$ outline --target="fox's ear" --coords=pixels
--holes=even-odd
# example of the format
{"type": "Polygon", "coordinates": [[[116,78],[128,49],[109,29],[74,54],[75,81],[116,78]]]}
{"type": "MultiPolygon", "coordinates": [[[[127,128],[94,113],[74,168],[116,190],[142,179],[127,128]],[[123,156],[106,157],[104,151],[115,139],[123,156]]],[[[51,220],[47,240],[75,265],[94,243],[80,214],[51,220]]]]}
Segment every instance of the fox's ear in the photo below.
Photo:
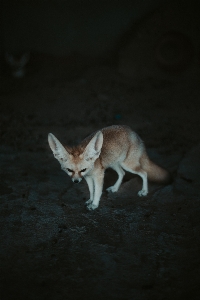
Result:
{"type": "Polygon", "coordinates": [[[48,134],[48,139],[49,145],[56,159],[60,160],[58,161],[62,161],[65,160],[66,162],[68,155],[68,153],[64,147],[55,136],[51,133],[48,134]]]}
{"type": "Polygon", "coordinates": [[[101,150],[103,143],[103,135],[101,131],[98,131],[94,136],[86,147],[84,152],[84,156],[86,160],[93,159],[97,159],[99,156],[101,152],[101,150]]]}

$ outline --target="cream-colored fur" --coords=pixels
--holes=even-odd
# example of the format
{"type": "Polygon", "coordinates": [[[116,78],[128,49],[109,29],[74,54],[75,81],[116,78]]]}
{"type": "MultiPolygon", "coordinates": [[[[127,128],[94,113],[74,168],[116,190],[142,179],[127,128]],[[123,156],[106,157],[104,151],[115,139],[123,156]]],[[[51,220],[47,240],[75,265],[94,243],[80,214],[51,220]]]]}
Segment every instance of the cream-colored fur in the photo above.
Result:
{"type": "Polygon", "coordinates": [[[125,173],[124,170],[140,176],[143,181],[142,189],[138,193],[139,196],[146,196],[148,192],[148,177],[153,180],[161,182],[165,182],[169,180],[169,173],[152,162],[147,155],[144,144],[138,135],[127,126],[115,125],[103,129],[92,134],[82,141],[81,144],[76,147],[64,147],[53,134],[49,133],[48,139],[50,147],[52,150],[55,157],[60,163],[62,168],[72,179],[76,183],[80,182],[84,177],[88,185],[90,193],[90,199],[86,202],[88,210],[93,210],[98,207],[103,187],[104,173],[107,168],[113,168],[118,174],[118,179],[116,183],[107,189],[107,191],[112,192],[118,191],[123,179],[125,173]]]}

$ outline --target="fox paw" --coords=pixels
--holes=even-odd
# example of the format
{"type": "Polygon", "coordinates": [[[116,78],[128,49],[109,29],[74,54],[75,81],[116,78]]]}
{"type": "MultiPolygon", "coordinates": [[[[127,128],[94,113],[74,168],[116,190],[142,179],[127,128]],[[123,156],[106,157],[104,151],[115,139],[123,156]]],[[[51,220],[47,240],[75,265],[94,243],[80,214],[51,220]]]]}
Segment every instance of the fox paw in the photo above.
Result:
{"type": "Polygon", "coordinates": [[[95,210],[98,206],[94,204],[90,203],[91,204],[87,205],[87,209],[90,210],[95,210]]]}
{"type": "Polygon", "coordinates": [[[90,199],[86,201],[85,204],[86,205],[90,204],[94,201],[90,199]]]}
{"type": "Polygon", "coordinates": [[[145,190],[142,190],[138,192],[138,196],[143,197],[141,196],[145,196],[149,193],[145,190]]]}
{"type": "Polygon", "coordinates": [[[110,193],[111,192],[112,193],[117,192],[118,189],[114,186],[112,186],[106,189],[106,191],[110,193]]]}

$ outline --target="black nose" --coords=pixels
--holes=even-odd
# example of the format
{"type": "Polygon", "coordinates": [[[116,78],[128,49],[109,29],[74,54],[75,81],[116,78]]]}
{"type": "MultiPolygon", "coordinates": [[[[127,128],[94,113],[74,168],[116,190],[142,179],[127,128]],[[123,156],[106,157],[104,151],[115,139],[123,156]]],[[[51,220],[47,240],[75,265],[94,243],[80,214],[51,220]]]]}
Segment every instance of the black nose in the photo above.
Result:
{"type": "Polygon", "coordinates": [[[74,180],[74,183],[79,183],[79,180],[74,180]]]}

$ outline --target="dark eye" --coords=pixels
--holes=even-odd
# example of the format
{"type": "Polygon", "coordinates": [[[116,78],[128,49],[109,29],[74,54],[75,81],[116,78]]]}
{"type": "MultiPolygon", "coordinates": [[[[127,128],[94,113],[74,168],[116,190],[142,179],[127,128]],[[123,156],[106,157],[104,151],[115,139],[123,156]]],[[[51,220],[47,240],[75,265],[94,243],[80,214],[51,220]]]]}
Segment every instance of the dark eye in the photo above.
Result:
{"type": "Polygon", "coordinates": [[[86,171],[86,167],[85,169],[82,169],[81,172],[85,172],[86,171]]]}
{"type": "Polygon", "coordinates": [[[67,167],[68,172],[73,172],[73,170],[72,170],[68,168],[67,167]]]}

